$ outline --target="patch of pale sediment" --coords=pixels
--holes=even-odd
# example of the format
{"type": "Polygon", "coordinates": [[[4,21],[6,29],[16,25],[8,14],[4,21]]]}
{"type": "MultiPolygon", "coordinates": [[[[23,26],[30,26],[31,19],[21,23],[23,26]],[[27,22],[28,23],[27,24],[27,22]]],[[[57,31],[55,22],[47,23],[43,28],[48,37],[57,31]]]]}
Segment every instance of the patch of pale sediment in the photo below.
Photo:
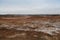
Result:
{"type": "Polygon", "coordinates": [[[60,22],[56,22],[52,24],[54,25],[53,26],[60,28],[60,22]]]}
{"type": "Polygon", "coordinates": [[[59,28],[45,28],[43,29],[35,29],[35,31],[40,32],[41,32],[47,33],[51,35],[55,35],[60,32],[58,32],[59,30],[59,28]]]}
{"type": "Polygon", "coordinates": [[[8,36],[5,37],[9,38],[13,38],[18,37],[22,37],[26,36],[26,33],[19,33],[21,34],[16,34],[8,36]]]}
{"type": "Polygon", "coordinates": [[[12,24],[13,25],[7,24],[2,24],[1,23],[0,28],[4,28],[2,27],[9,29],[17,27],[21,26],[20,25],[16,25],[12,24]]]}
{"type": "Polygon", "coordinates": [[[4,24],[0,25],[0,27],[6,27],[7,29],[11,29],[12,28],[18,30],[30,31],[34,31],[47,33],[51,35],[55,35],[60,32],[57,31],[60,31],[60,22],[57,22],[51,23],[48,21],[32,21],[33,24],[25,24],[22,26],[18,25],[15,25],[11,24],[13,25],[4,24]],[[34,28],[36,25],[38,28],[32,30],[31,28],[34,28]],[[50,27],[46,27],[46,24],[51,25],[50,27]],[[42,23],[42,27],[41,25],[42,23]],[[52,26],[54,27],[51,27],[52,26]]]}
{"type": "Polygon", "coordinates": [[[58,28],[52,27],[50,28],[45,28],[33,29],[33,30],[28,28],[26,29],[22,29],[18,28],[15,30],[19,30],[30,31],[42,32],[47,33],[51,35],[55,35],[60,32],[58,32],[60,29],[58,28]]]}
{"type": "Polygon", "coordinates": [[[31,30],[27,28],[27,29],[16,28],[16,30],[20,30],[29,31],[31,30]]]}

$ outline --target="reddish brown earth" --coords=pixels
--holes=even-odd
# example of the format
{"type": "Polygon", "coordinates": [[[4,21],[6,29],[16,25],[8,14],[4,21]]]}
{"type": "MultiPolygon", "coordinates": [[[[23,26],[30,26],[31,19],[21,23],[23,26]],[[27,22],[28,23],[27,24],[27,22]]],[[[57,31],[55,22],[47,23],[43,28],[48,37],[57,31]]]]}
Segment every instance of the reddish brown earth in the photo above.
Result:
{"type": "Polygon", "coordinates": [[[60,16],[0,16],[0,40],[60,40],[60,16]]]}

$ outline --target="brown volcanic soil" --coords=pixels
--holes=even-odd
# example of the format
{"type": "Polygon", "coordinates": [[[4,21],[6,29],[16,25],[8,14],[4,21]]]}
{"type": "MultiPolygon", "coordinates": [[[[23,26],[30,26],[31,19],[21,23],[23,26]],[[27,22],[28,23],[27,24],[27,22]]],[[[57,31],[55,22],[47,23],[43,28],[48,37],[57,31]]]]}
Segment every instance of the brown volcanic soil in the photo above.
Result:
{"type": "Polygon", "coordinates": [[[59,31],[60,27],[60,16],[8,16],[4,17],[6,16],[1,16],[0,19],[0,40],[60,40],[60,29],[59,31]]]}

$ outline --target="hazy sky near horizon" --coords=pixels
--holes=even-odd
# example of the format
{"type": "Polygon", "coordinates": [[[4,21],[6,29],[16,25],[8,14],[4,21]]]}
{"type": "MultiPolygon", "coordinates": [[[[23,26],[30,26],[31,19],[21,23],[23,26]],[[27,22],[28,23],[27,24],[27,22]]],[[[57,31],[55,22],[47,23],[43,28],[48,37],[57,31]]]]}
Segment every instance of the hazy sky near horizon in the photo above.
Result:
{"type": "Polygon", "coordinates": [[[13,14],[11,13],[16,14],[51,14],[49,13],[53,14],[51,13],[55,14],[59,14],[60,12],[60,0],[0,0],[0,14],[13,14]]]}

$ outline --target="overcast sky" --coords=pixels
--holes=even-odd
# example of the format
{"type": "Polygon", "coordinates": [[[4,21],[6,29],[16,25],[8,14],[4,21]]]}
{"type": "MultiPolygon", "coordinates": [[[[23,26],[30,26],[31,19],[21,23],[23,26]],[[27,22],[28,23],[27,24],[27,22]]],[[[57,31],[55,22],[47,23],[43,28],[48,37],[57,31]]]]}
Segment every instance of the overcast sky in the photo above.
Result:
{"type": "Polygon", "coordinates": [[[0,0],[0,14],[59,14],[60,12],[60,0],[0,0]]]}

